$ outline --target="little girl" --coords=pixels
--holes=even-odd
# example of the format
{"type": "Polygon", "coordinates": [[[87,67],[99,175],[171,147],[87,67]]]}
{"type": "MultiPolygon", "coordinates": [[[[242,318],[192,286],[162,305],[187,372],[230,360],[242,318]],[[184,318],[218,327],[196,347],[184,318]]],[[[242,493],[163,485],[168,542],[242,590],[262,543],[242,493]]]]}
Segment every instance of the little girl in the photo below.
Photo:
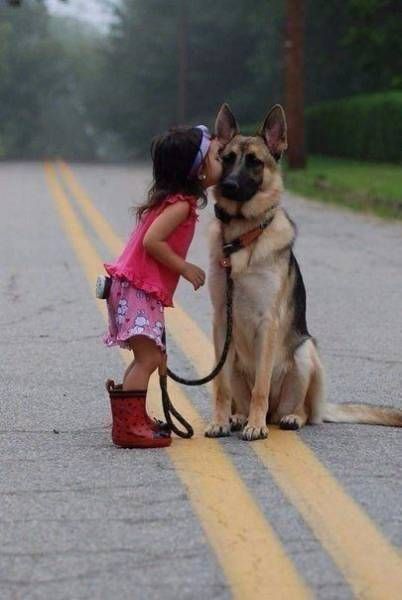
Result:
{"type": "Polygon", "coordinates": [[[146,411],[146,394],[150,376],[160,365],[164,350],[164,308],[173,306],[172,298],[181,275],[197,290],[205,283],[205,273],[200,267],[186,261],[186,256],[193,237],[198,216],[196,210],[197,204],[206,205],[206,188],[217,183],[221,174],[221,165],[219,157],[220,142],[216,139],[212,139],[205,125],[192,128],[175,128],[155,139],[151,148],[153,167],[153,183],[146,202],[137,209],[138,223],[122,253],[115,262],[104,265],[107,272],[113,279],[108,298],[109,330],[104,339],[107,346],[118,345],[133,351],[135,357],[124,374],[122,385],[117,386],[109,379],[106,384],[110,397],[113,418],[112,437],[114,444],[123,447],[157,447],[168,446],[171,442],[170,433],[163,424],[150,418],[146,411]]]}

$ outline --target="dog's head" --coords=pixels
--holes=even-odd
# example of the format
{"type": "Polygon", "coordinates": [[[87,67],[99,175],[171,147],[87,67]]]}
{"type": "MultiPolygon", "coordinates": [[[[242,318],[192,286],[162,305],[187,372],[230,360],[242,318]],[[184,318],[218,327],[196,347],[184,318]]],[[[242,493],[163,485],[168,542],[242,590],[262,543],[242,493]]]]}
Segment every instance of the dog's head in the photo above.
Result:
{"type": "Polygon", "coordinates": [[[235,118],[228,105],[224,104],[220,109],[217,116],[215,127],[215,133],[225,146],[221,156],[223,165],[222,179],[215,189],[215,197],[219,206],[232,216],[243,216],[247,218],[257,217],[265,212],[274,204],[278,203],[278,198],[283,188],[278,162],[283,152],[287,147],[287,132],[285,115],[281,105],[276,105],[269,111],[259,132],[254,136],[247,137],[241,135],[235,118]]]}

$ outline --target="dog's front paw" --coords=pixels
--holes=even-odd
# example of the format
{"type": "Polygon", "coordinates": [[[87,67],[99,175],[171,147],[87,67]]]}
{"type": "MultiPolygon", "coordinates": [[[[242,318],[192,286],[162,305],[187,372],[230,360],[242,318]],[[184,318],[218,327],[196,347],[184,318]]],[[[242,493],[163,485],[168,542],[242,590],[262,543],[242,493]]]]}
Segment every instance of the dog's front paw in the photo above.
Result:
{"type": "Polygon", "coordinates": [[[245,441],[253,441],[261,439],[266,439],[268,436],[268,430],[267,426],[255,427],[251,425],[246,425],[243,429],[241,435],[241,439],[245,441]]]}
{"type": "Polygon", "coordinates": [[[205,432],[205,436],[209,438],[226,437],[230,436],[230,424],[223,425],[216,423],[212,422],[207,428],[205,432]]]}
{"type": "Polygon", "coordinates": [[[231,431],[241,431],[246,423],[247,423],[247,417],[244,415],[238,413],[231,415],[230,421],[231,427],[231,431]]]}
{"type": "Polygon", "coordinates": [[[301,418],[297,415],[291,414],[285,416],[281,418],[280,423],[280,428],[284,430],[299,430],[302,425],[301,418]]]}

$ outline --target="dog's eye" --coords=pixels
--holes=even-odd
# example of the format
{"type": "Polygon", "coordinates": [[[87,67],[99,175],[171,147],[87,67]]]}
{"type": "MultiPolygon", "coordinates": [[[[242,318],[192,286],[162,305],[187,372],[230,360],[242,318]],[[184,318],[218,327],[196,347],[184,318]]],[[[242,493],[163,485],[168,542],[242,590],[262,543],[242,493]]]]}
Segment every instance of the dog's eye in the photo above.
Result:
{"type": "Polygon", "coordinates": [[[262,162],[254,153],[250,153],[246,155],[246,161],[247,165],[255,167],[264,165],[263,164],[263,160],[262,162]]]}
{"type": "Polygon", "coordinates": [[[230,152],[229,154],[224,155],[221,157],[224,164],[229,164],[235,161],[236,157],[236,155],[234,152],[230,152]]]}

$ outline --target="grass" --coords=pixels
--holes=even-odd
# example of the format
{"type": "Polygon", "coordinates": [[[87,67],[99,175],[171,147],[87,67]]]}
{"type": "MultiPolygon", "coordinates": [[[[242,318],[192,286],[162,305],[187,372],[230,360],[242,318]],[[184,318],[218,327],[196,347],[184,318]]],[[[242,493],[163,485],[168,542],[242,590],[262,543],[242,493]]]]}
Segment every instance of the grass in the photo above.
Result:
{"type": "Polygon", "coordinates": [[[306,170],[290,171],[284,166],[285,184],[288,189],[303,196],[345,206],[357,211],[373,213],[382,217],[402,219],[402,166],[398,165],[363,162],[319,156],[310,156],[306,170]]]}

